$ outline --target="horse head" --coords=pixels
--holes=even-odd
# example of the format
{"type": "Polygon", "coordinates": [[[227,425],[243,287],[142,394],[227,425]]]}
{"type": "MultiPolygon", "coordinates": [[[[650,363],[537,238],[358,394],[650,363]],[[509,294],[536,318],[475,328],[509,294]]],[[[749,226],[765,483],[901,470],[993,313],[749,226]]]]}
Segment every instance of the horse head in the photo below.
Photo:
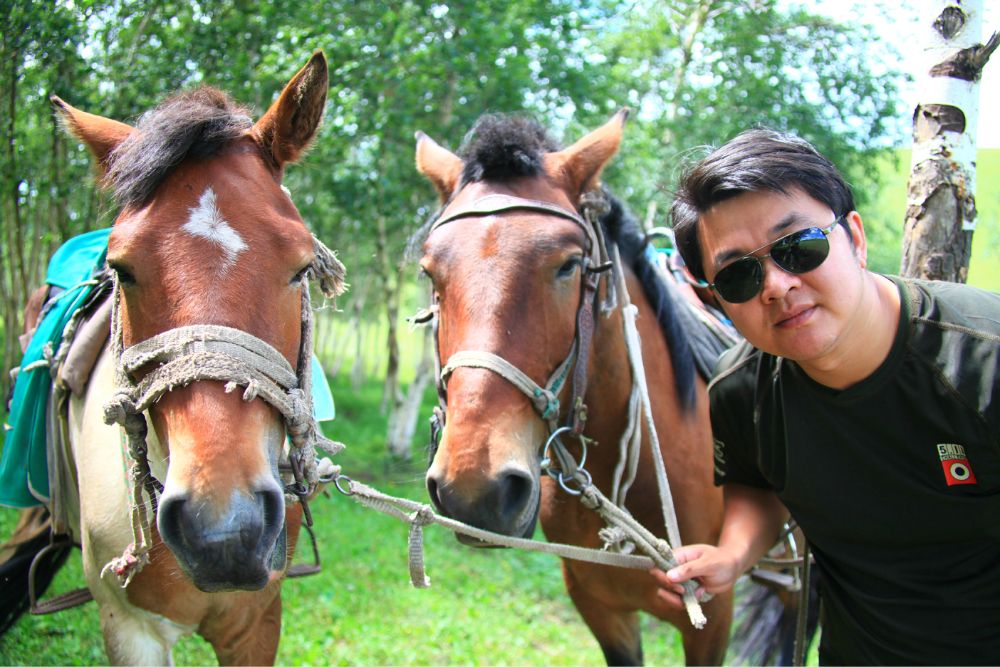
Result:
{"type": "Polygon", "coordinates": [[[598,187],[599,174],[618,149],[626,116],[624,111],[566,149],[559,150],[538,125],[513,117],[486,117],[478,123],[460,157],[418,132],[416,155],[417,168],[433,182],[443,205],[425,240],[421,268],[433,283],[438,353],[444,367],[442,392],[447,402],[446,422],[425,479],[434,504],[445,514],[475,526],[511,535],[530,536],[537,520],[541,495],[540,454],[548,436],[551,419],[568,414],[569,382],[554,376],[571,373],[577,344],[577,326],[587,285],[592,285],[597,240],[578,213],[582,195],[598,187]],[[516,385],[517,370],[525,375],[529,391],[516,385]]]}
{"type": "MultiPolygon", "coordinates": [[[[52,101],[68,129],[88,146],[121,208],[109,239],[108,262],[118,286],[115,296],[121,348],[127,350],[169,332],[211,326],[240,331],[270,346],[294,370],[310,358],[303,351],[303,278],[314,261],[314,240],[281,182],[285,165],[296,160],[312,141],[323,113],[328,86],[328,70],[324,55],[318,51],[287,85],[277,100],[256,123],[221,91],[204,87],[177,95],[141,117],[135,127],[75,109],[55,96],[52,101]]],[[[148,408],[158,444],[150,443],[150,467],[163,486],[156,523],[159,535],[196,586],[205,591],[261,588],[285,570],[285,498],[278,467],[286,441],[285,420],[274,406],[221,379],[192,380],[187,374],[148,408]]],[[[156,370],[156,358],[129,370],[137,384],[156,370]]]]}

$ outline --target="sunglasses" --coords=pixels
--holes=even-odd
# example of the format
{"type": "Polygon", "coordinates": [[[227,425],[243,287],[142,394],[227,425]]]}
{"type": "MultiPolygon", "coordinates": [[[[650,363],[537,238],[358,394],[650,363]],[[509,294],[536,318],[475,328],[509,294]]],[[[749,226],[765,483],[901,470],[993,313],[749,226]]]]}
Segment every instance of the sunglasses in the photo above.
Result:
{"type": "Polygon", "coordinates": [[[791,233],[763,246],[725,266],[715,275],[715,281],[707,285],[724,300],[730,303],[743,303],[755,297],[762,289],[764,281],[763,259],[770,257],[778,267],[787,272],[795,274],[802,274],[818,268],[829,255],[830,245],[827,237],[847,215],[839,216],[830,226],[824,228],[812,227],[791,233]],[[771,247],[766,254],[758,256],[756,252],[771,247]]]}

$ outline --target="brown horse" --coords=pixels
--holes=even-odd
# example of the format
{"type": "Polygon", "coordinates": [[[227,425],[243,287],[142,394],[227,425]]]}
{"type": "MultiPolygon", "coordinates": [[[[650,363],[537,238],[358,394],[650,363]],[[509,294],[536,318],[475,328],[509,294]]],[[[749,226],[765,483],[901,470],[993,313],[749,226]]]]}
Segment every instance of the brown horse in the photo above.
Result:
{"type": "Polygon", "coordinates": [[[294,447],[298,435],[315,442],[314,422],[293,424],[281,401],[302,398],[303,365],[309,365],[308,274],[320,250],[281,183],[285,165],[298,159],[311,141],[322,118],[328,86],[326,58],[318,51],[287,85],[278,99],[256,123],[221,91],[206,87],[177,95],[141,117],[136,127],[77,110],[54,96],[53,103],[68,129],[91,150],[121,209],[108,241],[108,265],[114,276],[112,337],[99,358],[84,395],[71,397],[68,408],[69,459],[66,464],[77,489],[78,515],[71,523],[72,537],[81,543],[87,586],[98,603],[108,658],[116,664],[171,664],[171,646],[182,636],[195,631],[211,643],[221,664],[267,664],[275,660],[281,625],[281,581],[300,528],[303,504],[285,501],[290,487],[285,469],[291,457],[297,484],[315,483],[315,464],[294,447]],[[136,431],[149,466],[136,474],[136,431]],[[158,503],[141,501],[143,488],[158,497],[158,503]],[[156,516],[136,515],[137,506],[147,506],[156,516]],[[139,429],[105,423],[110,416],[139,429]],[[123,382],[135,392],[122,399],[123,382]],[[286,428],[294,446],[290,456],[286,428]]]}
{"type": "MultiPolygon", "coordinates": [[[[431,499],[444,514],[507,535],[530,536],[538,517],[548,540],[592,547],[602,546],[600,518],[540,472],[540,452],[551,430],[527,396],[497,372],[468,363],[448,363],[459,351],[503,358],[541,387],[573,354],[586,372],[567,370],[568,375],[585,377],[585,392],[568,380],[561,385],[560,423],[574,422],[568,406],[570,391],[580,391],[587,409],[584,436],[592,440],[585,463],[595,485],[608,496],[619,457],[618,444],[626,425],[632,377],[626,354],[621,307],[594,316],[591,342],[583,332],[592,301],[606,295],[607,283],[588,301],[587,290],[606,267],[594,265],[594,243],[581,216],[581,197],[598,188],[598,176],[620,145],[625,112],[561,151],[538,125],[520,118],[490,116],[480,119],[460,157],[418,133],[416,167],[433,182],[444,204],[424,242],[421,266],[433,283],[438,352],[447,376],[440,388],[447,415],[426,479],[431,499]]],[[[722,495],[712,482],[712,442],[705,382],[693,365],[689,333],[678,324],[683,309],[652,269],[639,228],[613,199],[598,234],[621,250],[628,292],[638,311],[638,329],[652,409],[684,543],[715,543],[721,526],[722,495]]],[[[709,625],[696,631],[683,612],[657,598],[657,586],[648,573],[564,560],[563,574],[571,598],[598,641],[609,664],[634,664],[642,661],[638,611],[645,611],[680,628],[689,664],[718,664],[724,659],[732,615],[732,594],[716,596],[705,608],[709,625]]],[[[626,507],[633,516],[662,537],[664,532],[647,429],[643,428],[643,446],[626,507]]],[[[570,439],[566,445],[580,457],[579,445],[570,439]]]]}

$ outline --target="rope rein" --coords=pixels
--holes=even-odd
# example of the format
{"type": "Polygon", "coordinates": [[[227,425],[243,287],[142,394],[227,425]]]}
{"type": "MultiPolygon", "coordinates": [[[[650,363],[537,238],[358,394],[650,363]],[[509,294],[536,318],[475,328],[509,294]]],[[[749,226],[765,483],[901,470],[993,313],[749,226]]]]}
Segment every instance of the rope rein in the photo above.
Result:
{"type": "MultiPolygon", "coordinates": [[[[124,349],[120,308],[121,287],[115,274],[112,293],[111,348],[115,362],[115,395],[104,405],[105,423],[121,425],[130,462],[129,483],[132,494],[131,522],[134,542],[102,569],[102,576],[109,571],[116,575],[124,588],[148,561],[152,542],[151,523],[157,511],[157,498],[164,488],[150,471],[146,438],[148,428],[144,412],[166,392],[203,380],[224,381],[226,393],[244,386],[243,401],[262,399],[281,413],[290,442],[287,464],[280,467],[291,474],[292,481],[285,485],[286,502],[302,502],[306,525],[312,525],[307,501],[320,484],[330,481],[335,468],[328,459],[317,459],[316,448],[334,456],[345,447],[323,436],[313,416],[311,389],[311,365],[313,321],[308,279],[303,279],[301,337],[296,369],[268,343],[244,331],[217,325],[192,325],[172,329],[124,349]],[[134,372],[151,363],[159,364],[137,383],[133,378],[134,372]]],[[[313,236],[315,258],[311,271],[325,297],[333,298],[343,292],[345,269],[331,250],[313,236]]]]}

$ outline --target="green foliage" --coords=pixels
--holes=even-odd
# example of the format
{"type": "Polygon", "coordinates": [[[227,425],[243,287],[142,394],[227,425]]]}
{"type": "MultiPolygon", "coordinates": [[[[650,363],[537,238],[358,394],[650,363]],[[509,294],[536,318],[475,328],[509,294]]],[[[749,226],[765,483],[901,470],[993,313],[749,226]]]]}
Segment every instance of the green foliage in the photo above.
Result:
{"type": "Polygon", "coordinates": [[[610,173],[609,180],[639,208],[655,201],[664,211],[670,202],[669,191],[685,160],[699,158],[706,146],[718,146],[747,128],[761,126],[791,132],[809,140],[841,169],[853,184],[860,202],[869,201],[878,188],[877,150],[886,145],[886,138],[900,136],[896,123],[903,122],[896,101],[899,73],[887,70],[868,56],[876,48],[885,49],[868,26],[841,24],[809,11],[772,0],[674,0],[670,2],[637,2],[623,18],[619,29],[609,31],[595,50],[605,58],[605,95],[609,103],[583,109],[580,119],[589,119],[614,101],[634,107],[637,121],[628,130],[620,168],[610,173]]]}

